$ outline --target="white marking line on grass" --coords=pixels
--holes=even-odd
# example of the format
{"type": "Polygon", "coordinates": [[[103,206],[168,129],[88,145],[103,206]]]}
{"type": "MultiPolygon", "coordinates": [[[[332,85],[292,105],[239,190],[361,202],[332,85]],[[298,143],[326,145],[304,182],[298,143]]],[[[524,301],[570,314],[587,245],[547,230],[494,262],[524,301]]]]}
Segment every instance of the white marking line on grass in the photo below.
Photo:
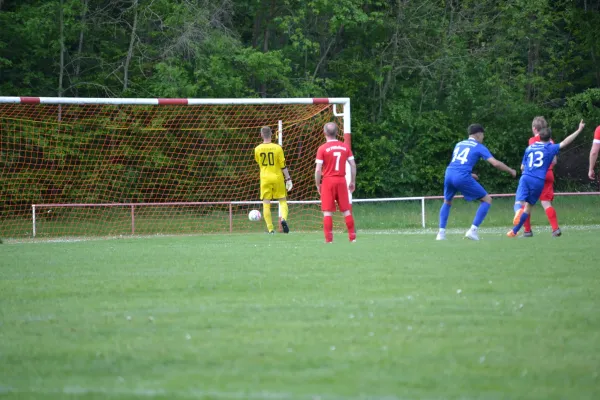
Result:
{"type": "MultiPolygon", "coordinates": [[[[94,241],[117,240],[139,240],[155,238],[193,237],[212,236],[222,235],[224,238],[233,236],[237,237],[250,235],[254,236],[258,235],[265,236],[264,233],[249,232],[251,233],[225,233],[203,234],[199,233],[195,234],[157,234],[151,235],[117,236],[83,237],[76,237],[24,239],[5,239],[5,243],[15,244],[48,243],[72,243],[94,241]]],[[[417,228],[413,229],[398,229],[376,230],[365,229],[357,231],[359,234],[376,235],[429,235],[438,233],[438,228],[417,228]]],[[[564,234],[570,231],[593,231],[600,230],[600,225],[565,225],[560,227],[564,234]]],[[[485,234],[505,234],[512,227],[508,226],[502,227],[480,228],[479,232],[485,234]]],[[[450,228],[445,231],[449,234],[463,234],[467,231],[468,227],[450,228]]],[[[535,227],[534,232],[551,232],[550,227],[544,226],[535,227]]],[[[300,231],[301,234],[322,234],[322,231],[300,231]]],[[[210,245],[228,246],[228,242],[216,243],[210,245]]]]}
{"type": "MultiPolygon", "coordinates": [[[[419,228],[421,229],[379,230],[363,230],[359,231],[359,234],[371,235],[434,235],[438,232],[438,228],[419,228]]],[[[570,231],[593,231],[600,230],[600,225],[567,225],[565,226],[561,226],[561,231],[566,234],[570,231]]],[[[500,227],[480,228],[478,233],[489,234],[504,234],[510,230],[510,227],[500,227]]],[[[468,230],[468,226],[463,228],[452,228],[446,229],[446,234],[463,234],[468,230]]],[[[551,233],[551,227],[537,227],[533,230],[534,234],[538,232],[542,233],[551,233]]]]}
{"type": "Polygon", "coordinates": [[[0,386],[0,393],[41,394],[47,395],[49,394],[84,395],[88,394],[93,395],[101,395],[113,397],[121,396],[152,397],[186,398],[197,399],[209,398],[230,399],[257,399],[280,400],[365,400],[407,400],[407,398],[401,398],[393,395],[381,396],[377,396],[365,395],[348,397],[336,395],[330,395],[316,394],[304,395],[282,392],[261,391],[255,392],[242,391],[230,392],[212,390],[192,389],[185,391],[170,391],[162,389],[146,389],[142,388],[134,389],[127,389],[89,388],[78,386],[66,386],[62,390],[35,388],[21,390],[9,387],[4,387],[0,386]]]}

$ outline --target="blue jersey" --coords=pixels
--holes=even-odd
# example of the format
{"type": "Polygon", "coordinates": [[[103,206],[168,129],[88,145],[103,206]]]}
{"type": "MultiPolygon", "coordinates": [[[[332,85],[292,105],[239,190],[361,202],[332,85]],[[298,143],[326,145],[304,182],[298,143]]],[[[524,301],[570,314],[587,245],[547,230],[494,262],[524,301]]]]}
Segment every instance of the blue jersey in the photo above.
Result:
{"type": "Polygon", "coordinates": [[[522,163],[524,166],[523,175],[526,175],[544,180],[546,176],[547,171],[551,164],[554,158],[558,153],[560,149],[560,145],[547,142],[536,142],[526,148],[522,163]]]}
{"type": "Polygon", "coordinates": [[[454,149],[452,159],[447,168],[447,173],[454,172],[461,174],[471,174],[473,168],[480,159],[486,160],[493,157],[489,150],[483,145],[472,138],[457,143],[454,149]]]}

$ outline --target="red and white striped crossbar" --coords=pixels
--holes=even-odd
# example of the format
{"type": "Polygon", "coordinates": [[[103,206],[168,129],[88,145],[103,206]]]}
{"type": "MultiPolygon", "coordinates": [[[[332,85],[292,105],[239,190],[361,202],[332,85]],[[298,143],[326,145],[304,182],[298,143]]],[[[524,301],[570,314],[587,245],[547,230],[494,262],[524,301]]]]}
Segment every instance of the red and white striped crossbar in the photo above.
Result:
{"type": "Polygon", "coordinates": [[[233,105],[237,104],[244,105],[293,104],[338,104],[343,105],[350,102],[350,98],[224,98],[220,99],[214,98],[203,99],[195,98],[85,98],[63,97],[22,97],[0,96],[0,103],[33,104],[101,104],[124,105],[233,105]]]}
{"type": "Polygon", "coordinates": [[[145,105],[168,106],[179,105],[183,106],[210,105],[254,105],[309,104],[330,104],[334,105],[334,116],[343,117],[343,127],[344,141],[351,146],[351,124],[350,99],[346,97],[334,98],[220,98],[222,99],[214,98],[203,99],[195,98],[85,98],[63,97],[32,97],[0,96],[0,103],[24,104],[77,105],[95,104],[100,105],[145,105]],[[338,113],[335,107],[335,105],[341,105],[344,109],[338,113]]]}

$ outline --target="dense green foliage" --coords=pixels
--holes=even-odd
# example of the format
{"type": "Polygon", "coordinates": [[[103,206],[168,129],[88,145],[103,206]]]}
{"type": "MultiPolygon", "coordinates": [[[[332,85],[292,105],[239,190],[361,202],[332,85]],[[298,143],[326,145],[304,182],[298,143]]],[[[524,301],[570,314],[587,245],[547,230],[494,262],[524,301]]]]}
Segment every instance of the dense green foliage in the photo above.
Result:
{"type": "MultiPolygon", "coordinates": [[[[551,121],[557,139],[576,129],[579,118],[585,118],[589,126],[570,151],[563,155],[557,170],[559,188],[589,189],[584,166],[593,128],[600,123],[600,17],[598,0],[425,0],[421,1],[381,0],[52,0],[0,0],[0,95],[115,97],[275,97],[348,96],[352,100],[354,147],[359,165],[358,188],[360,195],[377,196],[439,193],[444,169],[454,142],[464,137],[469,123],[480,122],[487,128],[487,144],[498,158],[518,168],[532,117],[541,113],[551,121]]],[[[517,183],[487,166],[481,166],[483,182],[490,191],[513,190],[517,183]]]]}

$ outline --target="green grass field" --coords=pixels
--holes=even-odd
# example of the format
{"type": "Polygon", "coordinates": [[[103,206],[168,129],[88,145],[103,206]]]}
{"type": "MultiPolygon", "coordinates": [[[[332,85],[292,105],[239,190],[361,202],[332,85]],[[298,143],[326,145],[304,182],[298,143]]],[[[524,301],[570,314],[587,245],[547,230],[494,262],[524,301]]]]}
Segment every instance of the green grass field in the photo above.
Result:
{"type": "Polygon", "coordinates": [[[507,239],[503,228],[482,230],[480,242],[462,240],[463,225],[470,223],[472,207],[455,213],[454,229],[446,242],[435,242],[435,233],[415,230],[402,234],[374,230],[359,232],[358,243],[349,244],[345,235],[337,233],[334,244],[325,246],[321,233],[171,236],[79,241],[6,241],[0,248],[0,397],[10,399],[321,399],[596,399],[600,397],[600,266],[598,254],[598,226],[566,227],[561,238],[551,238],[546,227],[530,239],[507,239]]]}

